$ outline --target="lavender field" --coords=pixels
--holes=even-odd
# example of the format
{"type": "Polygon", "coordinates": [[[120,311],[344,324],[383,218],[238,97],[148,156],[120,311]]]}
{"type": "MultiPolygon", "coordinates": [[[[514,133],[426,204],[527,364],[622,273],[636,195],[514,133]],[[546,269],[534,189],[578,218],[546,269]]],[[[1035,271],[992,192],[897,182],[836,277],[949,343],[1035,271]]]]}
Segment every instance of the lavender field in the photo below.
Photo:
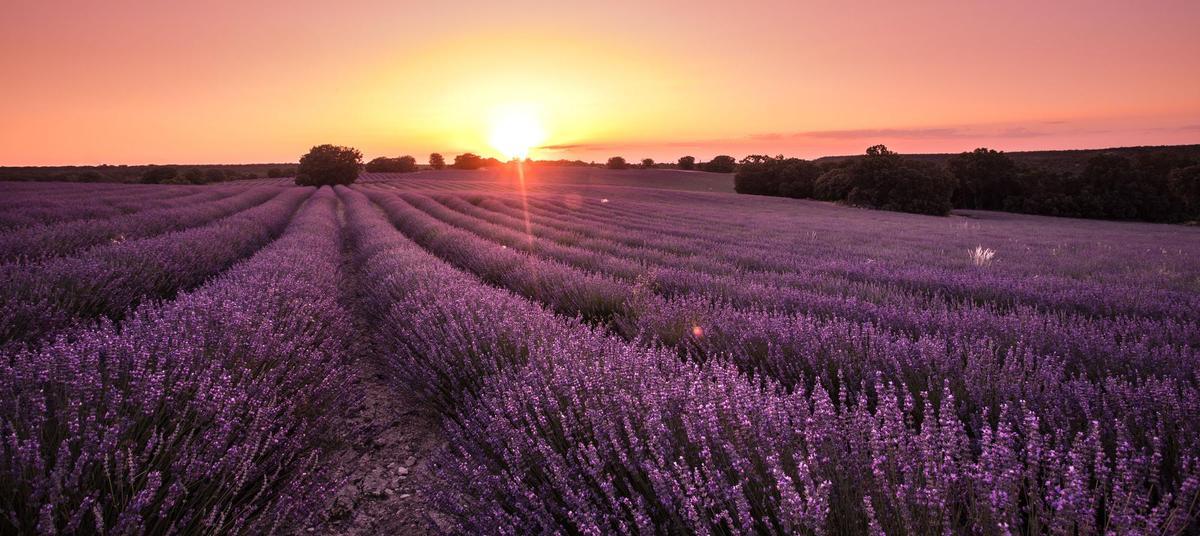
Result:
{"type": "Polygon", "coordinates": [[[351,187],[299,187],[284,178],[194,186],[0,182],[0,533],[74,533],[859,534],[1179,534],[1200,532],[1200,231],[1186,226],[1077,220],[960,210],[949,217],[918,216],[782,198],[734,195],[729,174],[564,168],[532,170],[523,189],[509,171],[366,173],[351,187]]]}

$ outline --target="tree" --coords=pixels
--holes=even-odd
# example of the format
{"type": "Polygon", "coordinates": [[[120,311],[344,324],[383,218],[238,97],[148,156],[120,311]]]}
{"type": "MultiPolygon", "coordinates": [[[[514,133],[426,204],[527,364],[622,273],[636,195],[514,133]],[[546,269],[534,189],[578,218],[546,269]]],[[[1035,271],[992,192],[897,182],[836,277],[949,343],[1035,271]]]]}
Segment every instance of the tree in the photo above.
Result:
{"type": "Polygon", "coordinates": [[[965,152],[951,158],[947,163],[948,168],[958,182],[954,203],[957,207],[993,210],[1000,210],[1004,205],[1005,199],[1018,193],[1016,181],[1018,170],[1014,162],[1005,153],[985,148],[978,148],[971,152],[965,152]]]}
{"type": "Polygon", "coordinates": [[[702,169],[707,172],[724,173],[731,173],[735,171],[736,165],[736,161],[732,156],[724,155],[719,155],[703,165],[702,169]]]}
{"type": "Polygon", "coordinates": [[[429,164],[433,170],[442,170],[445,166],[445,161],[443,157],[440,153],[432,153],[429,157],[429,164]]]}
{"type": "Polygon", "coordinates": [[[627,165],[626,161],[623,157],[615,156],[608,159],[606,166],[609,169],[619,170],[622,169],[626,169],[627,165]]]}
{"type": "Polygon", "coordinates": [[[154,184],[168,183],[176,178],[178,174],[177,169],[171,166],[163,166],[151,165],[146,169],[141,178],[141,183],[154,184]]]}
{"type": "Polygon", "coordinates": [[[867,149],[867,156],[858,160],[849,168],[851,188],[845,200],[853,204],[888,210],[935,215],[947,215],[951,209],[956,180],[940,166],[922,162],[908,161],[880,144],[867,149]]]}
{"type": "Polygon", "coordinates": [[[654,160],[650,158],[646,158],[642,160],[642,169],[649,169],[654,168],[655,164],[654,160]]]}
{"type": "Polygon", "coordinates": [[[327,144],[313,147],[308,153],[301,157],[295,181],[297,185],[308,186],[334,185],[339,184],[345,185],[353,183],[357,178],[362,157],[361,153],[353,148],[327,144]]]}
{"type": "Polygon", "coordinates": [[[403,173],[416,171],[417,167],[415,158],[407,155],[395,158],[378,157],[368,162],[365,167],[365,170],[371,172],[396,172],[403,173]]]}
{"type": "Polygon", "coordinates": [[[196,184],[205,184],[204,174],[199,168],[191,168],[182,174],[183,183],[196,184]]]}
{"type": "Polygon", "coordinates": [[[736,192],[742,193],[777,196],[781,195],[796,198],[811,198],[813,194],[814,184],[822,170],[815,164],[798,158],[787,158],[781,155],[774,157],[763,155],[749,155],[740,162],[734,180],[736,192]]]}
{"type": "Polygon", "coordinates": [[[828,201],[844,201],[852,188],[852,176],[848,168],[844,167],[837,167],[825,172],[818,177],[814,183],[813,195],[816,199],[828,201]]]}
{"type": "Polygon", "coordinates": [[[226,172],[219,168],[210,168],[205,171],[205,179],[206,183],[212,183],[223,182],[227,179],[226,172]]]}
{"type": "Polygon", "coordinates": [[[484,160],[480,157],[472,153],[464,153],[455,157],[453,167],[457,169],[468,170],[475,170],[484,167],[484,160]]]}
{"type": "Polygon", "coordinates": [[[694,169],[695,165],[695,157],[691,156],[684,156],[678,159],[678,168],[682,170],[690,170],[694,169]]]}
{"type": "Polygon", "coordinates": [[[1178,168],[1170,172],[1168,180],[1169,188],[1172,194],[1184,208],[1185,217],[1192,218],[1200,217],[1200,165],[1187,166],[1189,167],[1178,168]]]}
{"type": "Polygon", "coordinates": [[[281,168],[276,167],[268,169],[267,174],[267,178],[280,178],[284,176],[281,168]]]}

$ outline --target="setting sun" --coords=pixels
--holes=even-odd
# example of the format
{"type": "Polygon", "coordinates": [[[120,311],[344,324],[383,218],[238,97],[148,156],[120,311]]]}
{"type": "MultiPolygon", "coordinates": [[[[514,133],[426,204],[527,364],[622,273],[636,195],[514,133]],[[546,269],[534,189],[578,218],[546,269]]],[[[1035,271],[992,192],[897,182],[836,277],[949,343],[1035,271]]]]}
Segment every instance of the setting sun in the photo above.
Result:
{"type": "Polygon", "coordinates": [[[489,141],[494,148],[509,158],[526,158],[529,154],[529,150],[545,140],[546,134],[536,111],[532,106],[522,105],[514,105],[495,110],[492,115],[489,141]]]}

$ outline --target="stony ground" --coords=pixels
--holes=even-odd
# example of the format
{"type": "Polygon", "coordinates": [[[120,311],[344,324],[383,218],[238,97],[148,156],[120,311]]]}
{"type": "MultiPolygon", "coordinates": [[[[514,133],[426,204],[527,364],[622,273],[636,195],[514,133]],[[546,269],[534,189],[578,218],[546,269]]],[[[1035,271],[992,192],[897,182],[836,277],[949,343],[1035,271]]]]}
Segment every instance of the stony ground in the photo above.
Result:
{"type": "Polygon", "coordinates": [[[319,534],[404,534],[409,535],[436,534],[444,531],[430,511],[420,490],[430,476],[430,456],[441,442],[434,416],[418,409],[417,405],[388,383],[385,378],[375,373],[371,363],[362,363],[359,368],[358,387],[363,396],[360,406],[346,421],[347,442],[332,462],[338,465],[337,477],[344,483],[318,522],[306,528],[307,532],[319,534]]]}
{"type": "MultiPolygon", "coordinates": [[[[445,522],[439,526],[437,516],[420,491],[431,477],[431,457],[442,442],[436,417],[384,375],[367,340],[359,340],[355,352],[359,357],[356,364],[354,392],[362,398],[344,419],[341,432],[344,442],[332,451],[330,463],[336,467],[334,477],[341,485],[324,511],[308,526],[303,528],[303,533],[347,535],[388,534],[420,535],[446,532],[445,522]]],[[[356,312],[356,332],[365,334],[364,312],[356,309],[363,283],[347,250],[342,267],[347,276],[340,291],[342,301],[347,308],[356,312]]],[[[339,218],[344,225],[344,214],[339,206],[339,218]]]]}

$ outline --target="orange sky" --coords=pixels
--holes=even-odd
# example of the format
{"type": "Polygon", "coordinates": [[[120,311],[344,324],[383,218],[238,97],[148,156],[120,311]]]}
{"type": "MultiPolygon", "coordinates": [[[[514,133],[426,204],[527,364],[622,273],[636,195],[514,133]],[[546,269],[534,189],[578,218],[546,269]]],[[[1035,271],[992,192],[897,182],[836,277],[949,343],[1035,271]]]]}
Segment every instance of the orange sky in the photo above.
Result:
{"type": "Polygon", "coordinates": [[[0,165],[295,161],[311,144],[330,143],[358,146],[368,158],[381,155],[475,152],[490,155],[487,119],[497,108],[516,105],[536,110],[547,132],[546,147],[533,151],[532,157],[602,159],[612,155],[669,160],[688,153],[705,160],[714,154],[783,153],[804,157],[861,152],[869,144],[884,143],[901,152],[961,151],[983,145],[1008,150],[1200,143],[1200,1],[1150,2],[798,2],[567,2],[255,2],[9,1],[0,17],[0,165]]]}

